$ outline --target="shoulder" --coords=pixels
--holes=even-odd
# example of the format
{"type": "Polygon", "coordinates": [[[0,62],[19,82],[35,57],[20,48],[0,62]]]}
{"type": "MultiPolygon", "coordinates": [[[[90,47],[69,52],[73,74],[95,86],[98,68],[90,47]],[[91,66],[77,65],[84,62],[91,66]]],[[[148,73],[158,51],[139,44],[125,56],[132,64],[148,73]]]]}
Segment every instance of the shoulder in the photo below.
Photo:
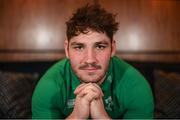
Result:
{"type": "Polygon", "coordinates": [[[146,79],[144,77],[138,70],[128,63],[120,58],[116,56],[115,55],[112,59],[113,68],[115,79],[118,79],[119,83],[121,81],[123,81],[124,85],[126,83],[127,85],[139,83],[144,83],[142,84],[146,83],[146,79]]]}
{"type": "MultiPolygon", "coordinates": [[[[148,82],[142,74],[135,68],[126,62],[122,60],[117,57],[115,57],[114,59],[113,57],[114,64],[116,64],[114,68],[115,77],[114,78],[116,82],[115,84],[116,86],[116,91],[120,91],[125,96],[122,98],[125,98],[129,100],[135,97],[135,98],[139,96],[143,97],[141,96],[147,97],[147,99],[152,99],[152,92],[150,86],[148,82]]],[[[117,93],[119,97],[121,95],[117,93]]]]}
{"type": "Polygon", "coordinates": [[[114,78],[116,82],[116,85],[120,83],[127,84],[127,83],[130,84],[136,82],[140,82],[141,80],[141,82],[145,80],[144,76],[135,68],[131,65],[125,61],[120,58],[116,56],[114,56],[111,61],[111,65],[113,73],[114,78]]]}
{"type": "Polygon", "coordinates": [[[127,62],[116,56],[114,56],[114,58],[113,56],[111,60],[111,64],[113,71],[114,71],[116,76],[121,76],[121,77],[125,74],[128,69],[132,67],[132,66],[127,63],[127,62]]]}
{"type": "Polygon", "coordinates": [[[62,95],[64,89],[61,87],[66,83],[65,81],[65,77],[68,73],[69,69],[69,61],[68,59],[64,59],[60,61],[59,61],[56,63],[50,68],[47,71],[41,78],[38,83],[34,91],[32,98],[32,112],[34,117],[38,117],[47,116],[52,117],[52,115],[54,116],[58,115],[57,116],[61,115],[61,111],[56,111],[60,108],[60,110],[63,108],[64,102],[62,98],[65,95],[62,95]]]}
{"type": "Polygon", "coordinates": [[[50,82],[51,81],[52,83],[53,80],[58,81],[56,80],[61,79],[65,77],[66,71],[68,71],[69,67],[69,60],[65,58],[66,59],[63,59],[54,64],[53,66],[49,68],[41,78],[40,81],[49,81],[50,82]]]}
{"type": "Polygon", "coordinates": [[[49,76],[54,75],[59,73],[63,74],[65,71],[66,69],[67,71],[67,67],[69,70],[69,60],[66,58],[63,59],[57,62],[51,67],[47,70],[43,77],[45,76],[49,76]]]}
{"type": "Polygon", "coordinates": [[[148,82],[140,72],[135,68],[126,62],[122,60],[117,57],[114,57],[112,60],[115,67],[113,68],[114,70],[115,78],[114,78],[116,82],[115,85],[115,93],[117,97],[119,104],[121,104],[127,112],[130,116],[137,116],[141,114],[143,115],[147,113],[148,115],[152,115],[153,107],[153,95],[150,86],[148,82]],[[146,110],[144,109],[145,107],[146,109],[146,110]]]}
{"type": "Polygon", "coordinates": [[[42,84],[40,85],[44,84],[48,86],[54,85],[52,86],[57,85],[62,84],[62,83],[66,76],[67,73],[68,75],[67,70],[68,72],[70,67],[69,60],[66,58],[63,59],[57,62],[49,68],[41,78],[42,79],[40,79],[38,84],[42,84]]]}
{"type": "Polygon", "coordinates": [[[64,83],[65,78],[67,69],[68,69],[68,59],[65,59],[61,60],[56,63],[45,72],[45,73],[41,78],[38,83],[33,94],[33,98],[43,98],[45,100],[49,100],[47,99],[56,95],[57,97],[58,91],[59,93],[61,87],[64,83]],[[46,94],[44,94],[42,93],[46,92],[46,94]]]}

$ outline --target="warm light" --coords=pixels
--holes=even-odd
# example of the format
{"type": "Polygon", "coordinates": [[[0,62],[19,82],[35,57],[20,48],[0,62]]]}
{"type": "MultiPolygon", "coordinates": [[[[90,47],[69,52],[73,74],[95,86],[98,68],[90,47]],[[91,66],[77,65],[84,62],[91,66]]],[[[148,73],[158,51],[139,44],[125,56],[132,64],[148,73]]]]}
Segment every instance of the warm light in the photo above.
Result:
{"type": "Polygon", "coordinates": [[[129,31],[127,33],[127,40],[129,48],[135,50],[139,49],[141,43],[139,43],[143,41],[142,38],[143,40],[143,35],[141,31],[139,31],[141,30],[137,28],[139,27],[132,27],[128,29],[129,31]]]}
{"type": "Polygon", "coordinates": [[[116,36],[115,41],[117,38],[117,50],[122,51],[137,51],[141,50],[146,49],[145,42],[148,43],[145,41],[149,38],[147,38],[147,34],[146,32],[148,31],[144,31],[143,26],[142,26],[138,24],[139,25],[131,25],[125,28],[124,29],[119,36],[116,36]]]}
{"type": "Polygon", "coordinates": [[[36,29],[35,32],[36,30],[35,37],[35,38],[37,42],[38,46],[48,46],[48,42],[49,44],[52,39],[53,35],[53,34],[51,29],[44,25],[43,27],[43,25],[39,25],[39,27],[38,25],[36,29]]]}
{"type": "Polygon", "coordinates": [[[130,48],[137,49],[138,49],[139,46],[140,36],[138,32],[139,31],[135,31],[131,30],[133,31],[129,31],[128,35],[127,38],[128,36],[128,41],[130,48]]]}

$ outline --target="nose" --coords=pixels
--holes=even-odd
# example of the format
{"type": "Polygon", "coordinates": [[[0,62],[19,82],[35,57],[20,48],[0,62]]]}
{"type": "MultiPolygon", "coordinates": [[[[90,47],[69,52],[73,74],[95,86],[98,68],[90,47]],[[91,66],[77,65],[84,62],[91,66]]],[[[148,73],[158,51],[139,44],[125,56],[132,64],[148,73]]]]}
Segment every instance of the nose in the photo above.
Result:
{"type": "Polygon", "coordinates": [[[86,63],[95,63],[96,61],[96,53],[91,49],[92,50],[87,50],[87,52],[86,55],[87,53],[86,58],[86,63]]]}

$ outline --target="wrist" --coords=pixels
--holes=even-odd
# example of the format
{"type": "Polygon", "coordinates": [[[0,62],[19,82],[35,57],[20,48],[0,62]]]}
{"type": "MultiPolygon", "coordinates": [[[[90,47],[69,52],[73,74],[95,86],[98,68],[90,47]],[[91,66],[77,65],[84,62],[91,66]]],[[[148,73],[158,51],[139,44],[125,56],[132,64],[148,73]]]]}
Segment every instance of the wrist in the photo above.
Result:
{"type": "Polygon", "coordinates": [[[79,115],[76,115],[73,111],[66,119],[66,120],[69,119],[79,119],[81,118],[77,116],[79,115]]]}
{"type": "Polygon", "coordinates": [[[106,112],[104,113],[100,116],[98,118],[97,116],[93,119],[98,119],[111,120],[111,118],[106,112]]]}
{"type": "Polygon", "coordinates": [[[72,120],[73,119],[77,119],[86,120],[87,118],[86,117],[81,115],[82,114],[77,114],[77,113],[73,111],[66,119],[67,120],[68,119],[72,120]]]}
{"type": "Polygon", "coordinates": [[[101,119],[112,120],[109,116],[109,114],[108,116],[106,112],[106,115],[103,117],[99,119],[101,119]]]}

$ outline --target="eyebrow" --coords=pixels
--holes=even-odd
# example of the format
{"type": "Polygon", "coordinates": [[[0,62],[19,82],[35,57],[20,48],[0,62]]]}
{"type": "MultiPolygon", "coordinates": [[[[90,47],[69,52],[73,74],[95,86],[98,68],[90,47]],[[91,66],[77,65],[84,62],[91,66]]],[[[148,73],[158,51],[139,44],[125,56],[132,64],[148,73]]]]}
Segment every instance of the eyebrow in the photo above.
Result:
{"type": "Polygon", "coordinates": [[[73,46],[76,45],[85,45],[83,43],[73,42],[69,45],[73,46]]]}
{"type": "MultiPolygon", "coordinates": [[[[99,42],[95,42],[96,46],[98,44],[101,44],[108,45],[109,43],[105,41],[101,41],[99,42]]],[[[72,46],[77,45],[85,45],[82,43],[76,42],[72,42],[70,45],[72,46]]]]}
{"type": "Polygon", "coordinates": [[[101,44],[108,45],[108,42],[104,41],[99,41],[101,42],[97,42],[94,44],[101,44]]]}

